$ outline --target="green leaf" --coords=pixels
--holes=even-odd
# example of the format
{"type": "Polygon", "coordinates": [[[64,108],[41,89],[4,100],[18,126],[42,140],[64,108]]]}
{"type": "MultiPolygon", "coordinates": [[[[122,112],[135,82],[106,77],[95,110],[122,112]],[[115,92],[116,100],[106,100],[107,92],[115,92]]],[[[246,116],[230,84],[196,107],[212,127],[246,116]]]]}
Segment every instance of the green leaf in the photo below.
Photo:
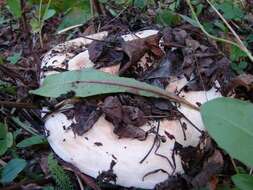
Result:
{"type": "Polygon", "coordinates": [[[40,24],[38,19],[36,18],[32,18],[30,21],[30,23],[32,30],[33,33],[38,33],[40,30],[40,24]]]}
{"type": "Polygon", "coordinates": [[[139,8],[142,9],[147,5],[146,2],[146,0],[135,0],[134,2],[134,6],[139,8]]]}
{"type": "Polygon", "coordinates": [[[21,4],[20,0],[7,0],[7,2],[9,9],[13,16],[17,17],[15,18],[20,18],[22,14],[21,5],[21,4]]]}
{"type": "Polygon", "coordinates": [[[247,40],[246,38],[247,43],[253,43],[253,34],[250,34],[247,38],[247,40]]]}
{"type": "Polygon", "coordinates": [[[201,106],[201,113],[204,124],[212,138],[217,142],[219,146],[228,152],[232,157],[237,159],[241,161],[246,165],[253,166],[253,126],[252,128],[253,120],[253,104],[243,101],[235,99],[229,98],[218,98],[213,100],[209,101],[201,106]]]}
{"type": "Polygon", "coordinates": [[[54,190],[54,187],[52,186],[45,186],[45,188],[44,186],[42,190],[54,190]]]}
{"type": "Polygon", "coordinates": [[[0,16],[0,26],[5,23],[6,23],[6,21],[4,17],[5,16],[0,16]]]}
{"type": "Polygon", "coordinates": [[[19,148],[24,148],[30,146],[39,144],[43,144],[43,143],[47,142],[45,138],[41,136],[36,135],[31,137],[30,137],[26,139],[25,139],[17,144],[16,146],[19,148]]]}
{"type": "Polygon", "coordinates": [[[38,88],[40,89],[29,91],[33,94],[48,97],[53,97],[55,98],[73,91],[77,97],[86,97],[103,94],[114,93],[121,93],[125,92],[138,95],[149,97],[163,98],[186,104],[196,109],[198,109],[184,99],[157,87],[149,85],[149,84],[135,80],[130,78],[120,77],[103,72],[90,68],[77,71],[69,71],[56,74],[48,76],[44,81],[42,87],[38,88]]]}
{"type": "Polygon", "coordinates": [[[244,14],[243,10],[239,7],[233,4],[233,1],[226,1],[220,4],[217,4],[216,7],[217,9],[223,12],[223,15],[225,19],[231,20],[233,20],[231,19],[240,21],[244,16],[244,14]]]}
{"type": "Polygon", "coordinates": [[[12,182],[25,167],[27,163],[24,159],[12,159],[12,160],[8,162],[6,166],[4,168],[2,172],[1,179],[0,178],[1,183],[5,184],[8,183],[12,182]]]}
{"type": "Polygon", "coordinates": [[[12,120],[19,126],[30,133],[34,135],[38,135],[38,131],[36,129],[32,128],[30,123],[26,122],[21,122],[19,118],[17,117],[11,117],[12,120]]]}
{"type": "Polygon", "coordinates": [[[238,61],[240,58],[247,57],[247,54],[238,47],[234,46],[232,46],[230,57],[231,60],[234,61],[238,61]]]}
{"type": "Polygon", "coordinates": [[[44,12],[43,19],[44,21],[54,16],[56,12],[54,9],[48,9],[48,10],[44,12]]]}
{"type": "Polygon", "coordinates": [[[18,52],[20,53],[15,53],[11,56],[7,58],[8,62],[9,60],[11,64],[16,64],[21,58],[21,56],[22,52],[18,52]]]}
{"type": "Polygon", "coordinates": [[[224,32],[227,32],[227,29],[223,22],[222,22],[218,20],[217,19],[214,23],[214,25],[220,29],[224,32]]]}
{"type": "Polygon", "coordinates": [[[179,24],[181,20],[181,17],[175,13],[168,9],[164,9],[166,10],[160,10],[157,14],[155,19],[157,23],[162,25],[165,26],[173,26],[179,24]]]}
{"type": "Polygon", "coordinates": [[[8,132],[7,129],[4,124],[0,122],[0,156],[1,156],[6,152],[8,148],[12,146],[13,142],[13,138],[12,133],[8,132]]]}
{"type": "Polygon", "coordinates": [[[243,70],[247,68],[248,66],[248,62],[244,61],[241,61],[238,66],[239,66],[240,69],[243,70]]]}
{"type": "Polygon", "coordinates": [[[181,18],[195,27],[198,27],[199,29],[199,26],[197,22],[193,19],[189,17],[184,15],[178,14],[181,18]]]}
{"type": "Polygon", "coordinates": [[[16,93],[16,86],[14,86],[11,84],[7,82],[1,81],[0,79],[0,90],[2,93],[6,93],[11,95],[15,95],[16,93]]]}
{"type": "Polygon", "coordinates": [[[247,174],[237,174],[233,176],[232,175],[232,180],[233,182],[236,186],[237,187],[241,190],[252,190],[253,188],[253,176],[251,176],[247,174]]]}
{"type": "Polygon", "coordinates": [[[58,27],[57,31],[59,31],[72,26],[76,25],[83,24],[90,19],[92,15],[91,14],[90,8],[89,1],[83,1],[79,6],[75,6],[71,8],[71,9],[64,17],[61,23],[58,27]]]}

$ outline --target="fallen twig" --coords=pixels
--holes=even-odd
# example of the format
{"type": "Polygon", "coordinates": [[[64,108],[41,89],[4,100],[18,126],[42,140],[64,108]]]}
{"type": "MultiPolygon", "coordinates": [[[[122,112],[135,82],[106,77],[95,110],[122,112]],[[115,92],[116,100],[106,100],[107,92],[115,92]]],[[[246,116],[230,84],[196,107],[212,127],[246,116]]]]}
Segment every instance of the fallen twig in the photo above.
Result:
{"type": "Polygon", "coordinates": [[[40,107],[31,103],[23,103],[19,102],[5,101],[0,101],[0,106],[15,108],[19,108],[32,109],[40,109],[40,107]]]}

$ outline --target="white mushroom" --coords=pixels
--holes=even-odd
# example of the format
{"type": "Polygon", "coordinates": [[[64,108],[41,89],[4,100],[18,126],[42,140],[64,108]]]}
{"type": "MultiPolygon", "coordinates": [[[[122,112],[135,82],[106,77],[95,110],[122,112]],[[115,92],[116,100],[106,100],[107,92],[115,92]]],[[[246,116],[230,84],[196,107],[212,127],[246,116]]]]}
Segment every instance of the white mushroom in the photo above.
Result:
{"type": "MultiPolygon", "coordinates": [[[[102,116],[99,119],[91,129],[82,136],[76,136],[72,130],[63,130],[72,124],[75,120],[69,120],[64,113],[56,112],[49,115],[46,120],[45,125],[46,130],[49,131],[48,142],[56,154],[61,158],[79,168],[82,172],[95,178],[103,171],[107,171],[113,159],[116,163],[113,170],[117,177],[116,184],[127,187],[134,187],[151,189],[157,184],[167,179],[168,175],[174,175],[177,173],[184,173],[181,163],[181,158],[175,154],[175,168],[171,167],[167,159],[156,155],[153,150],[151,154],[147,157],[143,163],[140,163],[150,149],[154,141],[155,136],[151,134],[143,142],[135,139],[124,138],[120,139],[113,132],[113,125],[102,116]],[[143,179],[146,174],[159,169],[165,170],[168,174],[160,171],[147,176],[143,179]]],[[[180,124],[178,120],[169,121],[165,119],[160,121],[160,125],[159,134],[166,137],[166,142],[161,143],[158,153],[166,156],[172,163],[172,156],[175,140],[178,142],[184,146],[196,146],[199,142],[200,132],[193,127],[189,122],[183,119],[185,123],[189,126],[185,132],[186,140],[180,124]],[[165,131],[174,136],[176,138],[172,140],[165,135],[165,131]]],[[[42,61],[42,66],[55,66],[64,68],[63,62],[71,53],[61,50],[62,47],[76,45],[77,47],[84,46],[92,42],[83,38],[79,38],[65,43],[58,46],[49,52],[42,61]],[[60,52],[52,56],[52,52],[56,52],[56,50],[60,52]],[[53,60],[57,60],[55,64],[53,60]]],[[[195,92],[181,93],[184,98],[193,104],[206,102],[208,100],[221,96],[214,88],[206,92],[202,91],[195,92]]],[[[86,49],[77,55],[72,55],[69,62],[68,69],[71,70],[92,67],[93,63],[89,59],[88,50],[86,49]]],[[[199,112],[183,105],[178,109],[195,124],[201,130],[205,130],[199,112]]],[[[123,36],[123,39],[130,41],[139,37],[141,38],[156,34],[159,31],[153,30],[147,30],[137,33],[123,36]]],[[[187,82],[184,77],[181,79],[170,83],[166,90],[173,92],[177,89],[181,89],[187,82]]],[[[116,74],[118,70],[118,66],[114,66],[112,70],[109,68],[103,68],[102,70],[109,73],[116,74]]],[[[101,39],[108,34],[104,32],[87,37],[97,39],[101,39]]],[[[146,131],[158,124],[155,122],[140,127],[146,131]]],[[[46,72],[41,75],[53,74],[51,72],[46,72]]]]}

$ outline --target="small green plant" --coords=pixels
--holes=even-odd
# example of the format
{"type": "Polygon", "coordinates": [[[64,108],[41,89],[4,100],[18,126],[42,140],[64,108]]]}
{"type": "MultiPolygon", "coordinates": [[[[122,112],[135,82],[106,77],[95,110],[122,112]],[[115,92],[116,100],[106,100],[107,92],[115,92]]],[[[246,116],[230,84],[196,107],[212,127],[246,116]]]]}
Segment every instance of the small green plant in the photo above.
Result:
{"type": "Polygon", "coordinates": [[[0,156],[2,156],[8,149],[9,148],[12,146],[13,142],[13,138],[12,133],[8,132],[7,128],[4,124],[0,122],[0,156]]]}
{"type": "Polygon", "coordinates": [[[77,26],[80,26],[85,23],[92,17],[90,1],[88,0],[81,0],[79,1],[72,1],[75,2],[71,4],[70,3],[67,11],[65,11],[64,16],[60,25],[58,26],[57,31],[60,33],[69,29],[73,28],[77,26]]]}
{"type": "Polygon", "coordinates": [[[54,16],[56,12],[54,9],[49,9],[51,2],[51,0],[48,1],[44,9],[43,8],[43,0],[40,0],[39,8],[36,11],[36,17],[32,19],[31,18],[30,24],[32,28],[32,32],[34,33],[38,33],[39,34],[40,44],[42,48],[43,46],[42,33],[43,25],[44,27],[44,22],[48,19],[54,16]]]}
{"type": "Polygon", "coordinates": [[[19,62],[18,61],[21,59],[22,55],[21,57],[22,53],[21,51],[17,53],[15,53],[7,58],[7,62],[8,60],[11,64],[15,64],[19,62]]]}
{"type": "Polygon", "coordinates": [[[58,187],[62,190],[74,190],[73,184],[72,183],[69,177],[65,172],[62,167],[59,166],[57,161],[53,158],[53,153],[50,153],[48,157],[48,167],[50,172],[58,187]]]}

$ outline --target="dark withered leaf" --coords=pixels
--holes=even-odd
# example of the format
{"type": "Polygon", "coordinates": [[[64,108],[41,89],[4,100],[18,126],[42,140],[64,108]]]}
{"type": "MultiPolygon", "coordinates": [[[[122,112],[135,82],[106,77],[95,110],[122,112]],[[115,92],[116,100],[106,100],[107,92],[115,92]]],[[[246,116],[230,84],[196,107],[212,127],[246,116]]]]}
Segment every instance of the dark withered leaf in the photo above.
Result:
{"type": "Polygon", "coordinates": [[[187,184],[185,180],[180,176],[172,176],[170,177],[166,180],[165,181],[160,183],[155,186],[155,190],[184,190],[189,189],[187,184]]]}
{"type": "Polygon", "coordinates": [[[212,156],[208,158],[208,159],[204,164],[203,168],[199,174],[194,177],[191,181],[191,184],[196,188],[204,187],[207,184],[211,178],[212,177],[220,173],[222,170],[224,162],[222,154],[217,150],[215,150],[212,156]]]}
{"type": "Polygon", "coordinates": [[[238,76],[231,80],[229,84],[228,83],[228,88],[232,90],[233,89],[237,88],[237,87],[241,86],[245,87],[248,91],[253,91],[253,75],[249,74],[242,74],[238,76]]]}
{"type": "Polygon", "coordinates": [[[110,97],[105,98],[104,102],[101,108],[102,108],[103,113],[105,114],[105,118],[111,122],[112,122],[114,126],[118,126],[122,121],[123,114],[122,111],[122,107],[121,103],[118,98],[113,96],[108,96],[110,97]]]}
{"type": "Polygon", "coordinates": [[[118,64],[119,64],[123,61],[124,57],[124,53],[121,51],[115,50],[120,46],[120,42],[118,42],[122,40],[117,41],[119,40],[117,39],[112,39],[115,41],[111,41],[110,42],[111,38],[108,38],[107,41],[93,41],[88,47],[89,57],[91,61],[95,64],[96,68],[118,64]]]}
{"type": "Polygon", "coordinates": [[[118,138],[136,138],[140,140],[144,140],[146,136],[146,132],[138,127],[144,125],[147,121],[145,117],[144,118],[144,114],[139,108],[131,106],[123,106],[119,100],[118,97],[109,96],[104,100],[104,104],[102,106],[102,111],[104,112],[105,116],[105,117],[108,121],[112,122],[115,127],[114,129],[114,133],[120,137],[118,138]]]}
{"type": "Polygon", "coordinates": [[[157,66],[156,66],[150,71],[145,73],[144,77],[141,79],[148,83],[161,88],[166,88],[166,87],[171,76],[176,76],[181,74],[182,66],[182,53],[178,50],[169,50],[166,52],[166,56],[163,57],[157,66]]]}
{"type": "Polygon", "coordinates": [[[183,67],[183,72],[187,80],[191,80],[190,79],[195,69],[194,60],[194,59],[192,55],[187,55],[183,57],[185,58],[184,59],[182,67],[183,67]]]}
{"type": "Polygon", "coordinates": [[[124,73],[126,70],[134,64],[138,62],[144,55],[146,53],[150,53],[157,58],[157,59],[162,57],[164,54],[165,53],[161,50],[159,46],[159,41],[160,37],[157,33],[157,35],[153,35],[146,38],[139,38],[131,41],[127,41],[122,43],[122,48],[123,50],[126,54],[128,56],[129,60],[126,64],[123,65],[120,71],[120,74],[124,73]]]}
{"type": "Polygon", "coordinates": [[[126,106],[122,105],[118,98],[119,97],[117,97],[110,96],[106,98],[102,107],[102,111],[103,111],[107,119],[111,121],[115,126],[119,126],[122,122],[123,123],[127,125],[133,125],[138,127],[144,125],[147,121],[145,117],[144,118],[144,114],[138,107],[130,106],[126,106]]]}
{"type": "Polygon", "coordinates": [[[129,61],[132,62],[137,62],[144,54],[147,50],[147,47],[145,43],[145,38],[138,38],[138,39],[130,41],[126,41],[122,42],[122,48],[125,53],[126,53],[129,58],[129,61]]]}
{"type": "Polygon", "coordinates": [[[188,176],[194,176],[198,174],[202,167],[202,164],[201,160],[203,159],[203,152],[199,150],[200,149],[195,147],[189,146],[188,147],[184,147],[179,150],[179,154],[181,157],[183,162],[182,163],[183,167],[185,171],[188,176]]]}
{"type": "Polygon", "coordinates": [[[94,41],[89,45],[88,50],[89,54],[89,58],[92,62],[96,63],[95,62],[99,59],[100,55],[101,57],[105,48],[105,44],[104,42],[94,41]]]}
{"type": "Polygon", "coordinates": [[[143,97],[139,96],[134,96],[125,94],[122,94],[118,95],[118,96],[123,105],[134,106],[135,106],[142,110],[145,115],[151,115],[152,113],[151,114],[152,105],[151,105],[149,100],[143,97]]]}
{"type": "Polygon", "coordinates": [[[78,135],[82,135],[90,129],[91,129],[96,122],[99,118],[101,116],[101,112],[99,110],[98,111],[96,106],[90,105],[80,104],[76,104],[74,108],[74,112],[76,123],[72,123],[71,126],[71,127],[76,134],[78,135]]]}
{"type": "Polygon", "coordinates": [[[158,66],[159,67],[154,68],[151,72],[147,73],[144,77],[144,79],[155,79],[160,78],[158,79],[163,78],[169,78],[170,74],[171,74],[172,64],[170,59],[167,56],[163,58],[158,66]]]}
{"type": "Polygon", "coordinates": [[[159,46],[159,42],[161,37],[162,36],[158,34],[156,35],[151,36],[147,38],[146,37],[145,44],[147,47],[150,53],[152,53],[157,59],[158,57],[158,59],[163,57],[164,55],[164,53],[159,46]]]}
{"type": "Polygon", "coordinates": [[[169,120],[171,117],[172,116],[176,116],[177,110],[175,106],[173,106],[171,102],[166,100],[160,99],[155,99],[151,98],[147,99],[140,96],[123,95],[123,94],[118,96],[123,105],[127,105],[137,107],[147,116],[154,115],[158,115],[164,116],[166,115],[169,120]]]}
{"type": "Polygon", "coordinates": [[[185,41],[186,46],[189,47],[194,51],[196,51],[199,47],[200,49],[200,43],[197,41],[190,38],[186,38],[185,41]]]}
{"type": "Polygon", "coordinates": [[[130,41],[126,41],[122,42],[122,48],[125,53],[128,57],[128,62],[123,65],[119,72],[121,74],[125,72],[128,68],[132,66],[132,64],[133,64],[140,60],[141,57],[143,57],[147,50],[147,47],[145,43],[145,38],[141,38],[134,40],[130,41]]]}
{"type": "Polygon", "coordinates": [[[178,44],[184,45],[185,43],[185,41],[187,37],[188,36],[186,31],[179,28],[174,28],[176,29],[172,29],[174,30],[172,31],[175,42],[180,43],[178,44]]]}
{"type": "Polygon", "coordinates": [[[137,107],[129,106],[122,106],[123,116],[122,120],[123,120],[124,123],[136,126],[137,127],[144,125],[147,121],[148,120],[144,117],[144,113],[137,107]]]}
{"type": "Polygon", "coordinates": [[[126,126],[122,125],[120,126],[118,126],[114,128],[113,132],[117,135],[120,137],[118,138],[131,138],[141,140],[141,141],[146,139],[147,133],[142,129],[141,128],[129,125],[126,126]]]}

